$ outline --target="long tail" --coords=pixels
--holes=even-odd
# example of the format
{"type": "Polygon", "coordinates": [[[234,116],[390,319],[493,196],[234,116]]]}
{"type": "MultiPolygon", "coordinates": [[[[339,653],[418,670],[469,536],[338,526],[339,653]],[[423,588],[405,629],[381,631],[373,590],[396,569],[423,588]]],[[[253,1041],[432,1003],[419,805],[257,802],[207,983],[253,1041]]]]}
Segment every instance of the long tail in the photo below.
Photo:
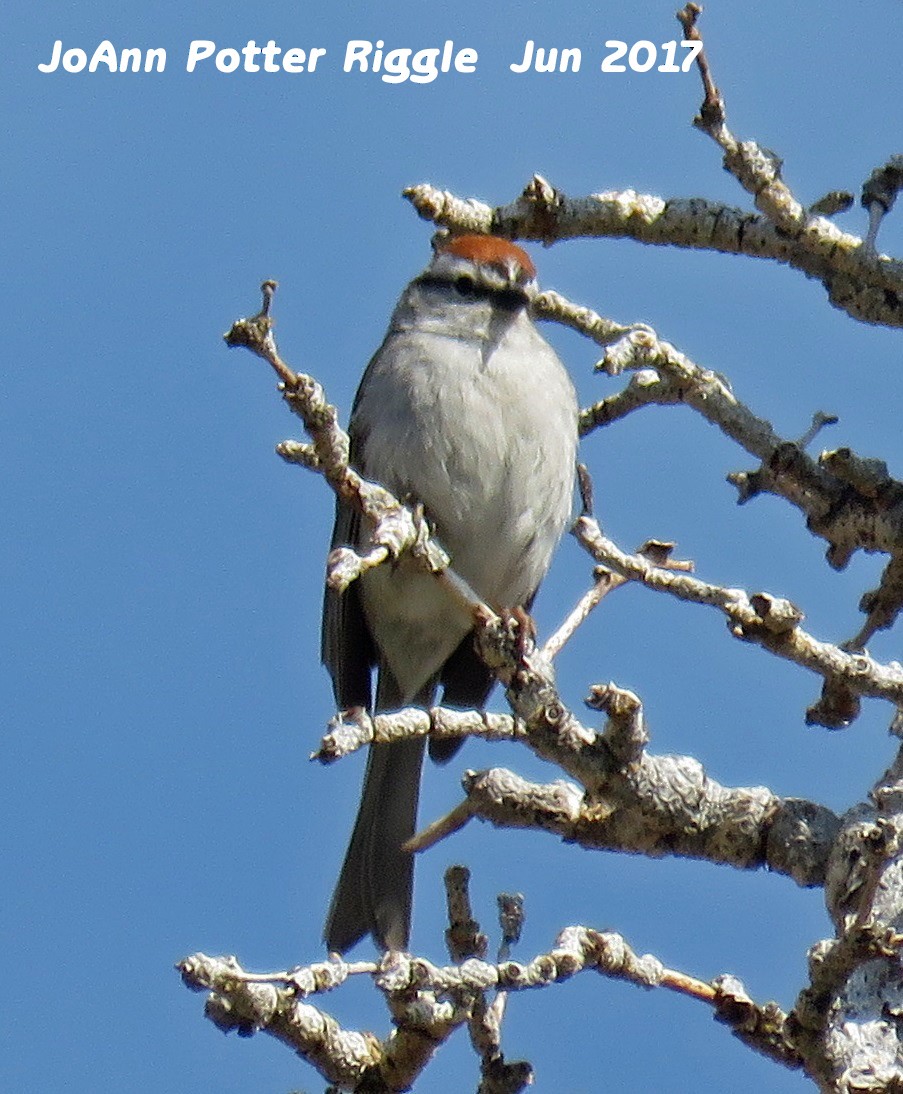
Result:
{"type": "MultiPolygon", "coordinates": [[[[420,738],[370,746],[359,811],[327,917],[324,936],[329,952],[346,952],[369,931],[382,949],[406,950],[409,942],[413,883],[413,855],[402,850],[402,846],[415,832],[425,739],[420,738]]],[[[380,674],[377,710],[396,709],[400,699],[387,693],[395,690],[384,669],[380,674]]],[[[430,704],[434,688],[430,686],[413,701],[430,704]]]]}

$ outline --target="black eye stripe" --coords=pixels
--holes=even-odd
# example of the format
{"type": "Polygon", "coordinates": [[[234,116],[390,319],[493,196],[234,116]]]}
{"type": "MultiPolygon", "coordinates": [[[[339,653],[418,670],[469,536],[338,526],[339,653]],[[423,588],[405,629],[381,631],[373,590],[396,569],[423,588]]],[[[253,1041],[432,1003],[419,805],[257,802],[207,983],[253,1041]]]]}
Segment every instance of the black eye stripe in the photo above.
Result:
{"type": "Polygon", "coordinates": [[[515,311],[526,306],[528,301],[526,294],[521,290],[511,289],[507,289],[491,294],[496,305],[503,310],[510,311],[515,311]]]}
{"type": "Polygon", "coordinates": [[[515,288],[496,289],[481,285],[465,274],[454,277],[445,277],[425,274],[418,279],[419,284],[427,286],[446,286],[453,285],[457,293],[463,298],[478,300],[488,300],[501,310],[513,312],[528,305],[528,296],[524,290],[515,288]]]}

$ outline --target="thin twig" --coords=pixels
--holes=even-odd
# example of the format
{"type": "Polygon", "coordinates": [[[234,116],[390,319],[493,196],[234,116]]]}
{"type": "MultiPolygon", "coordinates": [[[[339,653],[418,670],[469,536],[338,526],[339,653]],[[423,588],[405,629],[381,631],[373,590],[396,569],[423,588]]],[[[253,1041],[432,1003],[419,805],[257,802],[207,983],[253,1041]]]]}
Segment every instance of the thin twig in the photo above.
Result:
{"type": "Polygon", "coordinates": [[[541,655],[551,660],[555,658],[593,611],[610,592],[625,582],[625,579],[599,567],[597,581],[584,595],[555,632],[551,635],[542,648],[541,655]]]}
{"type": "MultiPolygon", "coordinates": [[[[817,640],[799,626],[803,614],[788,601],[762,593],[753,594],[708,583],[689,575],[651,565],[647,559],[625,553],[603,534],[594,519],[581,517],[574,526],[578,540],[597,562],[630,580],[686,601],[719,608],[728,619],[734,637],[761,645],[781,657],[822,676],[826,682],[840,685],[857,695],[881,698],[903,707],[903,667],[896,663],[881,664],[864,653],[847,653],[835,645],[817,640]]],[[[825,724],[826,711],[811,707],[808,720],[825,724]]],[[[849,721],[847,716],[830,727],[837,728],[849,721]]]]}
{"type": "Polygon", "coordinates": [[[464,799],[445,815],[432,822],[413,836],[402,845],[403,850],[414,853],[421,852],[430,848],[465,826],[473,816],[472,806],[468,799],[464,799]]]}

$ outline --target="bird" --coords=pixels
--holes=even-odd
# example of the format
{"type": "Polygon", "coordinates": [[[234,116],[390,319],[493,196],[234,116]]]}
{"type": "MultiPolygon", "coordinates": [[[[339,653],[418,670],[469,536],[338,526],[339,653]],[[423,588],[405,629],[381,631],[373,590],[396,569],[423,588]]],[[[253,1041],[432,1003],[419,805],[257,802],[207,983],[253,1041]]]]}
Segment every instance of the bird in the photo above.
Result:
{"type": "MultiPolygon", "coordinates": [[[[436,240],[430,264],[402,291],[383,341],[363,374],[350,414],[350,463],[358,472],[418,509],[450,558],[450,566],[493,611],[529,609],[573,510],[579,404],[568,371],[531,318],[530,303],[538,292],[535,267],[527,252],[506,238],[461,233],[436,240]]],[[[337,708],[383,711],[434,704],[441,685],[443,704],[462,709],[483,708],[495,680],[474,649],[472,616],[463,604],[408,554],[366,571],[341,594],[327,586],[323,608],[322,658],[331,675],[337,708]]],[[[370,744],[358,814],[326,920],[323,936],[329,952],[344,953],[369,933],[381,951],[406,951],[410,941],[414,856],[402,846],[415,832],[425,739],[370,744]]],[[[361,547],[367,541],[363,517],[339,497],[331,546],[361,547]]],[[[431,759],[447,763],[462,741],[430,740],[431,759]]]]}

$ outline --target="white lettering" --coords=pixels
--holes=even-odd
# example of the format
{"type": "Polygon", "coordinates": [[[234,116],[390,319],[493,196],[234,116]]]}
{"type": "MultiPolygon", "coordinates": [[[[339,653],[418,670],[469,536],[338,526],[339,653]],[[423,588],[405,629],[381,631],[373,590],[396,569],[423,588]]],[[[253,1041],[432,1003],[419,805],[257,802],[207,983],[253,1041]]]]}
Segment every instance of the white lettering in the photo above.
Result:
{"type": "Polygon", "coordinates": [[[283,71],[291,73],[314,72],[318,62],[327,52],[325,48],[317,47],[306,50],[294,46],[284,51],[272,38],[261,48],[253,38],[240,49],[225,47],[218,50],[215,42],[204,40],[191,41],[186,66],[187,72],[194,72],[199,63],[213,57],[217,70],[226,73],[235,72],[240,66],[244,72],[256,73],[262,71],[269,73],[283,71]]]}
{"type": "Polygon", "coordinates": [[[83,70],[87,63],[87,56],[84,50],[74,48],[66,51],[63,57],[63,66],[66,71],[73,72],[78,72],[83,70]]]}
{"type": "Polygon", "coordinates": [[[103,40],[94,50],[89,60],[85,50],[78,48],[72,48],[63,53],[61,40],[55,40],[53,50],[49,63],[37,65],[39,71],[46,73],[57,71],[60,65],[68,72],[77,73],[87,68],[92,73],[105,66],[110,72],[141,72],[143,59],[145,72],[165,70],[166,52],[164,48],[157,48],[144,50],[134,47],[122,48],[119,52],[110,40],[103,40]]]}
{"type": "MultiPolygon", "coordinates": [[[[478,55],[476,50],[466,47],[455,51],[453,40],[446,40],[442,47],[427,47],[416,51],[408,47],[396,47],[385,51],[385,41],[348,40],[343,65],[343,72],[353,71],[380,73],[384,82],[396,84],[408,81],[419,83],[429,83],[435,80],[439,74],[451,71],[453,67],[457,72],[470,73],[475,71],[478,55]]],[[[311,63],[314,54],[322,51],[311,51],[311,63]]],[[[313,70],[313,62],[308,70],[313,70]]]]}
{"type": "Polygon", "coordinates": [[[244,66],[244,71],[255,72],[260,71],[260,66],[252,59],[263,51],[257,46],[255,41],[251,40],[242,48],[241,52],[245,59],[244,66]]]}
{"type": "Polygon", "coordinates": [[[42,73],[50,73],[56,71],[59,66],[62,52],[62,41],[58,39],[54,43],[50,61],[45,64],[39,63],[37,67],[42,73]]]}
{"type": "Polygon", "coordinates": [[[418,83],[429,83],[436,79],[439,73],[439,69],[436,63],[440,53],[439,48],[427,48],[419,51],[412,57],[411,64],[412,71],[411,80],[418,83]]]}
{"type": "MultiPolygon", "coordinates": [[[[326,54],[326,49],[315,47],[306,52],[302,48],[291,48],[286,51],[281,65],[285,71],[294,73],[299,72],[312,72],[316,70],[317,61],[326,54]],[[305,70],[305,61],[308,66],[305,70]]],[[[276,71],[275,67],[267,71],[276,71]]]]}
{"type": "Polygon", "coordinates": [[[560,49],[556,47],[536,47],[533,40],[528,40],[525,45],[523,58],[519,63],[509,65],[511,71],[520,74],[531,70],[537,72],[565,72],[570,71],[579,72],[583,54],[579,48],[570,48],[560,49]]]}
{"type": "Polygon", "coordinates": [[[156,71],[161,72],[165,71],[166,59],[166,53],[165,49],[161,47],[146,50],[145,55],[145,72],[150,72],[154,70],[156,64],[156,71]]]}
{"type": "Polygon", "coordinates": [[[558,56],[558,50],[554,47],[548,50],[548,59],[546,59],[546,49],[541,47],[536,50],[536,58],[534,67],[536,72],[554,72],[557,64],[558,56]]]}
{"type": "Polygon", "coordinates": [[[214,42],[203,40],[196,40],[191,42],[189,49],[189,53],[186,68],[187,72],[193,72],[198,62],[206,59],[212,55],[216,47],[214,42]]]}
{"type": "Polygon", "coordinates": [[[216,55],[215,62],[217,69],[222,72],[227,73],[234,71],[238,66],[240,62],[240,58],[238,50],[231,48],[225,48],[218,51],[216,55]]]}
{"type": "MultiPolygon", "coordinates": [[[[281,48],[276,46],[275,40],[270,39],[262,51],[264,58],[264,70],[268,72],[278,72],[280,67],[275,61],[276,55],[282,52],[281,48]]],[[[283,67],[285,67],[285,59],[283,59],[283,67]]]]}
{"type": "Polygon", "coordinates": [[[372,42],[361,40],[351,40],[347,44],[343,70],[345,73],[352,71],[352,67],[356,62],[359,66],[359,71],[364,72],[368,72],[368,58],[373,49],[372,42]]]}
{"type": "Polygon", "coordinates": [[[564,72],[568,71],[579,72],[582,59],[582,53],[580,49],[576,47],[562,49],[559,71],[564,72]]]}
{"type": "Polygon", "coordinates": [[[89,72],[95,72],[101,64],[106,64],[110,72],[116,73],[118,67],[116,51],[112,43],[108,40],[104,40],[95,50],[90,61],[89,68],[89,72]]]}
{"type": "Polygon", "coordinates": [[[509,67],[511,71],[519,74],[528,71],[532,64],[534,49],[534,44],[533,40],[528,40],[525,45],[524,56],[522,60],[519,64],[511,64],[509,67]]]}
{"type": "Polygon", "coordinates": [[[125,48],[120,51],[118,70],[120,72],[125,72],[129,71],[129,64],[132,72],[140,72],[140,68],[142,53],[141,49],[133,48],[125,48]]]}
{"type": "Polygon", "coordinates": [[[648,40],[641,40],[634,43],[629,52],[628,62],[632,70],[638,72],[648,71],[655,63],[657,56],[656,46],[648,40]]]}
{"type": "MultiPolygon", "coordinates": [[[[384,57],[384,72],[380,79],[390,83],[400,83],[408,79],[410,72],[407,62],[413,52],[408,48],[397,48],[389,51],[384,57]]],[[[374,61],[374,71],[376,71],[376,65],[374,61]]]]}

